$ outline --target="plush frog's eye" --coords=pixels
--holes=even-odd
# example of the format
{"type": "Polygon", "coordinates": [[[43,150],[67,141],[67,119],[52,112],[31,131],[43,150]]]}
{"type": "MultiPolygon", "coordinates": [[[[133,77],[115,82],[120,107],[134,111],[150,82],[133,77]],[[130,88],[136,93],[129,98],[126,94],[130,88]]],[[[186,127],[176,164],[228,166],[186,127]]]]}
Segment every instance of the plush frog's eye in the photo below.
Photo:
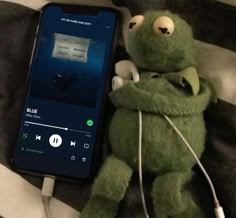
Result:
{"type": "Polygon", "coordinates": [[[162,16],[158,18],[154,21],[153,25],[153,29],[156,34],[157,35],[161,36],[168,37],[172,35],[175,29],[175,25],[172,19],[166,16],[162,16]]]}
{"type": "Polygon", "coordinates": [[[140,15],[135,15],[137,16],[132,17],[129,23],[129,31],[132,33],[136,32],[142,24],[144,20],[144,16],[140,15]]]}

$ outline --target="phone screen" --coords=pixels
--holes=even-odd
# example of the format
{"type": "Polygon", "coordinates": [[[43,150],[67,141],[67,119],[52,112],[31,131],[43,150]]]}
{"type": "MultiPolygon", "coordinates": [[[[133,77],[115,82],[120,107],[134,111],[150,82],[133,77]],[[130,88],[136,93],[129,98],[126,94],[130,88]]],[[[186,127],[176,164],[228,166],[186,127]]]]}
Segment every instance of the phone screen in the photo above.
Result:
{"type": "Polygon", "coordinates": [[[25,105],[18,140],[13,159],[14,167],[29,171],[75,178],[87,178],[90,173],[95,147],[99,138],[98,134],[101,128],[101,117],[105,93],[109,73],[109,66],[111,61],[118,16],[117,12],[106,9],[99,10],[96,14],[74,13],[66,13],[61,6],[52,5],[44,8],[41,18],[30,72],[27,97],[25,105]]]}

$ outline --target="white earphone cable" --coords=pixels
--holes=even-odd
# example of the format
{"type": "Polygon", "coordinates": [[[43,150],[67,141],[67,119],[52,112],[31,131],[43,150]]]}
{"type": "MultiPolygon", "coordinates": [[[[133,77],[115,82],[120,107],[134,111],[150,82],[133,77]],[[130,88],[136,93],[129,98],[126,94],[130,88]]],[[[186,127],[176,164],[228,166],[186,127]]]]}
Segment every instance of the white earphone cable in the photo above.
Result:
{"type": "MultiPolygon", "coordinates": [[[[113,79],[113,90],[120,88],[126,83],[126,80],[130,80],[129,79],[131,75],[133,78],[134,83],[138,82],[140,79],[138,71],[136,67],[133,62],[129,61],[121,61],[116,64],[116,73],[118,76],[113,79]]],[[[188,148],[196,160],[200,168],[207,180],[211,189],[212,194],[214,199],[215,207],[215,212],[216,218],[225,218],[224,212],[222,207],[220,206],[216,193],[214,186],[210,178],[205,169],[198,158],[191,146],[175,125],[168,116],[164,115],[163,114],[164,117],[171,126],[180,137],[184,143],[188,148]]],[[[139,130],[138,151],[138,163],[140,190],[142,202],[143,207],[145,215],[146,218],[149,218],[149,216],[146,204],[143,186],[142,169],[142,111],[138,110],[139,122],[139,130]]]]}
{"type": "Polygon", "coordinates": [[[169,117],[167,115],[163,115],[164,117],[171,126],[179,136],[187,147],[197,162],[207,181],[210,187],[212,193],[213,199],[214,197],[215,208],[215,212],[216,218],[225,218],[224,212],[222,207],[221,207],[218,199],[216,193],[214,186],[209,176],[204,167],[201,163],[199,159],[194,151],[191,146],[186,139],[179,130],[169,117]]]}
{"type": "MultiPolygon", "coordinates": [[[[208,182],[214,199],[215,207],[215,212],[216,218],[225,218],[224,212],[222,207],[220,206],[213,183],[212,182],[204,167],[201,163],[199,159],[190,145],[182,134],[171,120],[167,115],[163,115],[164,117],[171,126],[180,137],[184,143],[190,151],[193,156],[196,160],[201,170],[206,178],[208,182]]],[[[138,155],[139,159],[139,176],[140,188],[142,203],[145,215],[146,218],[149,218],[149,214],[148,213],[145,199],[143,186],[142,171],[142,112],[138,110],[139,118],[139,151],[138,155]]]]}
{"type": "Polygon", "coordinates": [[[139,142],[138,150],[139,148],[138,152],[139,162],[139,185],[140,189],[141,197],[144,213],[146,218],[149,218],[149,216],[146,204],[144,192],[143,186],[142,171],[142,112],[140,111],[138,111],[139,121],[139,139],[138,144],[139,142]]]}
{"type": "Polygon", "coordinates": [[[219,206],[219,201],[218,201],[216,193],[212,182],[205,169],[201,163],[199,159],[195,153],[190,145],[182,134],[171,120],[168,116],[164,115],[163,115],[164,117],[171,126],[179,136],[188,148],[194,157],[196,161],[207,180],[211,189],[211,190],[214,200],[216,206],[219,206]]]}

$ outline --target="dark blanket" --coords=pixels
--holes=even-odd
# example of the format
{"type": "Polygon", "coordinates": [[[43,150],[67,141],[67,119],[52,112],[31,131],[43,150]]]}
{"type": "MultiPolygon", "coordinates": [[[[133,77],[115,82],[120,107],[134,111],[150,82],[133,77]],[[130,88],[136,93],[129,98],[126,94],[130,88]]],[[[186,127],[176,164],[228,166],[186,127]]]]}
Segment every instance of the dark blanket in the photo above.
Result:
{"type": "MultiPolygon", "coordinates": [[[[9,162],[11,151],[15,143],[17,132],[17,128],[22,107],[29,61],[33,43],[38,16],[38,12],[32,10],[15,4],[0,2],[0,112],[0,163],[10,168],[9,162]]],[[[203,162],[212,178],[226,213],[226,218],[236,218],[236,213],[234,209],[236,204],[236,106],[230,102],[226,102],[223,97],[218,103],[210,108],[206,114],[208,134],[207,148],[203,158],[203,162]]],[[[236,10],[232,7],[217,3],[204,3],[200,0],[190,1],[174,1],[168,0],[164,1],[126,0],[126,4],[134,15],[151,8],[160,9],[165,9],[167,8],[179,13],[184,17],[192,24],[196,38],[202,41],[220,46],[236,52],[235,36],[236,32],[234,21],[236,20],[236,10]]],[[[61,200],[78,210],[81,210],[88,198],[90,191],[90,185],[79,185],[58,181],[56,188],[55,197],[61,200]]],[[[122,204],[119,217],[126,218],[139,218],[144,217],[143,215],[138,187],[137,176],[134,176],[132,183],[122,204]]],[[[203,205],[207,210],[211,210],[211,198],[208,187],[205,181],[199,174],[195,182],[196,187],[200,187],[200,191],[203,205]]],[[[41,187],[41,178],[31,176],[21,175],[26,179],[37,187],[41,187]]],[[[152,179],[147,178],[145,181],[147,192],[150,187],[152,179]]],[[[127,59],[121,48],[117,59],[127,59]]],[[[209,217],[212,215],[210,211],[209,217]]]]}

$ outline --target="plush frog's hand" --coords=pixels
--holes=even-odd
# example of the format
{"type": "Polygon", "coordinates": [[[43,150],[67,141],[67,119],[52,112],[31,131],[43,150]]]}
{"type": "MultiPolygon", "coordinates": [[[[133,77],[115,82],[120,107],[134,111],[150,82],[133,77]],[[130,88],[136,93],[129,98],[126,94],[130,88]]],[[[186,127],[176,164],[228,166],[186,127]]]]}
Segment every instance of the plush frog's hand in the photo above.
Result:
{"type": "Polygon", "coordinates": [[[199,94],[200,88],[200,84],[199,77],[197,71],[195,67],[189,67],[179,72],[173,73],[167,73],[163,75],[163,77],[174,83],[179,85],[185,88],[186,88],[186,85],[190,86],[192,93],[194,96],[199,94]]]}

